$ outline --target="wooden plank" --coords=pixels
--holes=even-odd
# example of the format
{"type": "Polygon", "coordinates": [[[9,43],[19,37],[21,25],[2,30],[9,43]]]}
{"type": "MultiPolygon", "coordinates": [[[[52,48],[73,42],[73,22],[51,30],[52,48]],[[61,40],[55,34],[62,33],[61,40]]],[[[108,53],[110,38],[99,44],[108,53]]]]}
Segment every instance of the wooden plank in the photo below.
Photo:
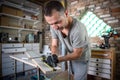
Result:
{"type": "Polygon", "coordinates": [[[42,61],[41,54],[40,53],[36,53],[32,51],[28,51],[24,53],[37,65],[44,74],[49,74],[55,71],[53,70],[56,69],[57,69],[58,72],[60,69],[59,67],[55,67],[54,69],[54,67],[50,67],[49,65],[42,61]]]}
{"type": "Polygon", "coordinates": [[[36,53],[32,51],[28,51],[23,54],[18,54],[10,55],[10,57],[16,60],[24,63],[32,66],[37,67],[35,68],[39,67],[41,71],[45,74],[47,74],[56,73],[61,71],[61,68],[59,67],[54,67],[56,68],[51,67],[47,64],[44,62],[43,63],[41,56],[43,56],[39,53],[36,53]],[[57,71],[54,71],[55,70],[57,71]]]}
{"type": "Polygon", "coordinates": [[[35,51],[26,51],[25,53],[28,57],[29,58],[39,58],[40,57],[41,59],[42,54],[34,52],[35,51]]]}
{"type": "Polygon", "coordinates": [[[31,61],[33,60],[27,58],[29,57],[25,54],[13,54],[15,55],[10,55],[10,57],[16,60],[24,63],[32,66],[37,67],[37,65],[33,64],[35,63],[31,61]]]}

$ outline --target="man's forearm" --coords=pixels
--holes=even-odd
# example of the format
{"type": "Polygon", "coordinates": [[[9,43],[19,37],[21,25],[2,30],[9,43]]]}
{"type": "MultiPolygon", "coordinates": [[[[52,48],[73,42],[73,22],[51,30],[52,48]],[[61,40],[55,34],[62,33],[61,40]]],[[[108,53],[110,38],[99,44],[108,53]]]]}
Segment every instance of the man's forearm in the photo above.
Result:
{"type": "Polygon", "coordinates": [[[56,54],[57,52],[57,46],[51,46],[51,50],[52,54],[56,54]]]}
{"type": "Polygon", "coordinates": [[[58,58],[59,62],[67,61],[70,60],[74,60],[78,58],[78,56],[77,55],[73,55],[73,53],[71,54],[67,54],[66,56],[62,56],[58,58]]]}
{"type": "Polygon", "coordinates": [[[74,49],[73,53],[70,53],[64,56],[62,56],[58,58],[59,62],[71,60],[75,60],[79,58],[81,58],[79,57],[83,54],[82,53],[83,48],[78,48],[80,49],[74,49]]]}

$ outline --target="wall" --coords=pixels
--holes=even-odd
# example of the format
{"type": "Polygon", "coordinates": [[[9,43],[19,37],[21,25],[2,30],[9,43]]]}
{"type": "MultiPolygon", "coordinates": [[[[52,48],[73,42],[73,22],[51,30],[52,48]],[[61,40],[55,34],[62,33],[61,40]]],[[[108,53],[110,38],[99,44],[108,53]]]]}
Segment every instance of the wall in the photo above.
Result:
{"type": "MultiPolygon", "coordinates": [[[[120,0],[74,0],[73,2],[69,2],[69,0],[68,1],[69,3],[68,7],[70,14],[70,15],[77,16],[81,15],[83,9],[84,10],[85,8],[89,8],[87,9],[95,13],[98,17],[102,19],[108,24],[114,28],[119,27],[120,23],[120,0]]],[[[73,0],[70,0],[71,1],[73,0]]]]}

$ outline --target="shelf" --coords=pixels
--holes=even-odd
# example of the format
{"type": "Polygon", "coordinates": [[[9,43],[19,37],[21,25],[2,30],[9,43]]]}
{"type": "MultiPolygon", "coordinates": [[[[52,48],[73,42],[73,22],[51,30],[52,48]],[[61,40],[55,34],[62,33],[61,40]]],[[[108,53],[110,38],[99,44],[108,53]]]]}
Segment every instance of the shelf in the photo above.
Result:
{"type": "Polygon", "coordinates": [[[2,15],[15,18],[22,20],[26,20],[31,21],[37,23],[41,21],[37,20],[36,20],[25,18],[18,16],[13,15],[4,13],[0,13],[0,15],[2,15]]]}
{"type": "Polygon", "coordinates": [[[40,31],[38,30],[32,29],[28,29],[22,28],[22,30],[27,31],[40,31]]]}
{"type": "Polygon", "coordinates": [[[111,49],[112,51],[113,48],[106,49],[96,48],[91,48],[92,51],[109,51],[111,49]]]}
{"type": "Polygon", "coordinates": [[[120,30],[120,27],[116,27],[118,28],[113,28],[116,30],[120,30]]]}
{"type": "Polygon", "coordinates": [[[0,26],[0,28],[6,28],[19,30],[24,31],[37,31],[39,30],[32,29],[20,28],[9,26],[0,26]]]}
{"type": "Polygon", "coordinates": [[[118,40],[119,42],[120,38],[120,37],[115,39],[116,40],[118,40]]]}
{"type": "Polygon", "coordinates": [[[27,12],[34,13],[35,15],[39,15],[40,13],[40,11],[36,10],[35,10],[31,8],[28,9],[23,7],[21,3],[21,5],[15,4],[7,1],[3,1],[0,3],[2,6],[2,4],[13,7],[20,9],[27,12]]]}

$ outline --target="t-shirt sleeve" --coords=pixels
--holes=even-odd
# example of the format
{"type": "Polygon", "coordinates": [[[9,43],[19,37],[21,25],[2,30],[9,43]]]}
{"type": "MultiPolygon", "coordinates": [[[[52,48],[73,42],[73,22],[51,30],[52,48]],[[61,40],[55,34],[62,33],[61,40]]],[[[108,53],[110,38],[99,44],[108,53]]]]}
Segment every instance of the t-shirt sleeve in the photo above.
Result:
{"type": "Polygon", "coordinates": [[[77,25],[79,26],[74,34],[73,38],[72,42],[73,40],[72,44],[73,42],[73,48],[80,48],[85,46],[89,44],[87,31],[85,26],[82,24],[79,25],[81,26],[77,25]]]}
{"type": "Polygon", "coordinates": [[[56,32],[51,26],[50,29],[51,35],[53,39],[58,39],[56,32]]]}

